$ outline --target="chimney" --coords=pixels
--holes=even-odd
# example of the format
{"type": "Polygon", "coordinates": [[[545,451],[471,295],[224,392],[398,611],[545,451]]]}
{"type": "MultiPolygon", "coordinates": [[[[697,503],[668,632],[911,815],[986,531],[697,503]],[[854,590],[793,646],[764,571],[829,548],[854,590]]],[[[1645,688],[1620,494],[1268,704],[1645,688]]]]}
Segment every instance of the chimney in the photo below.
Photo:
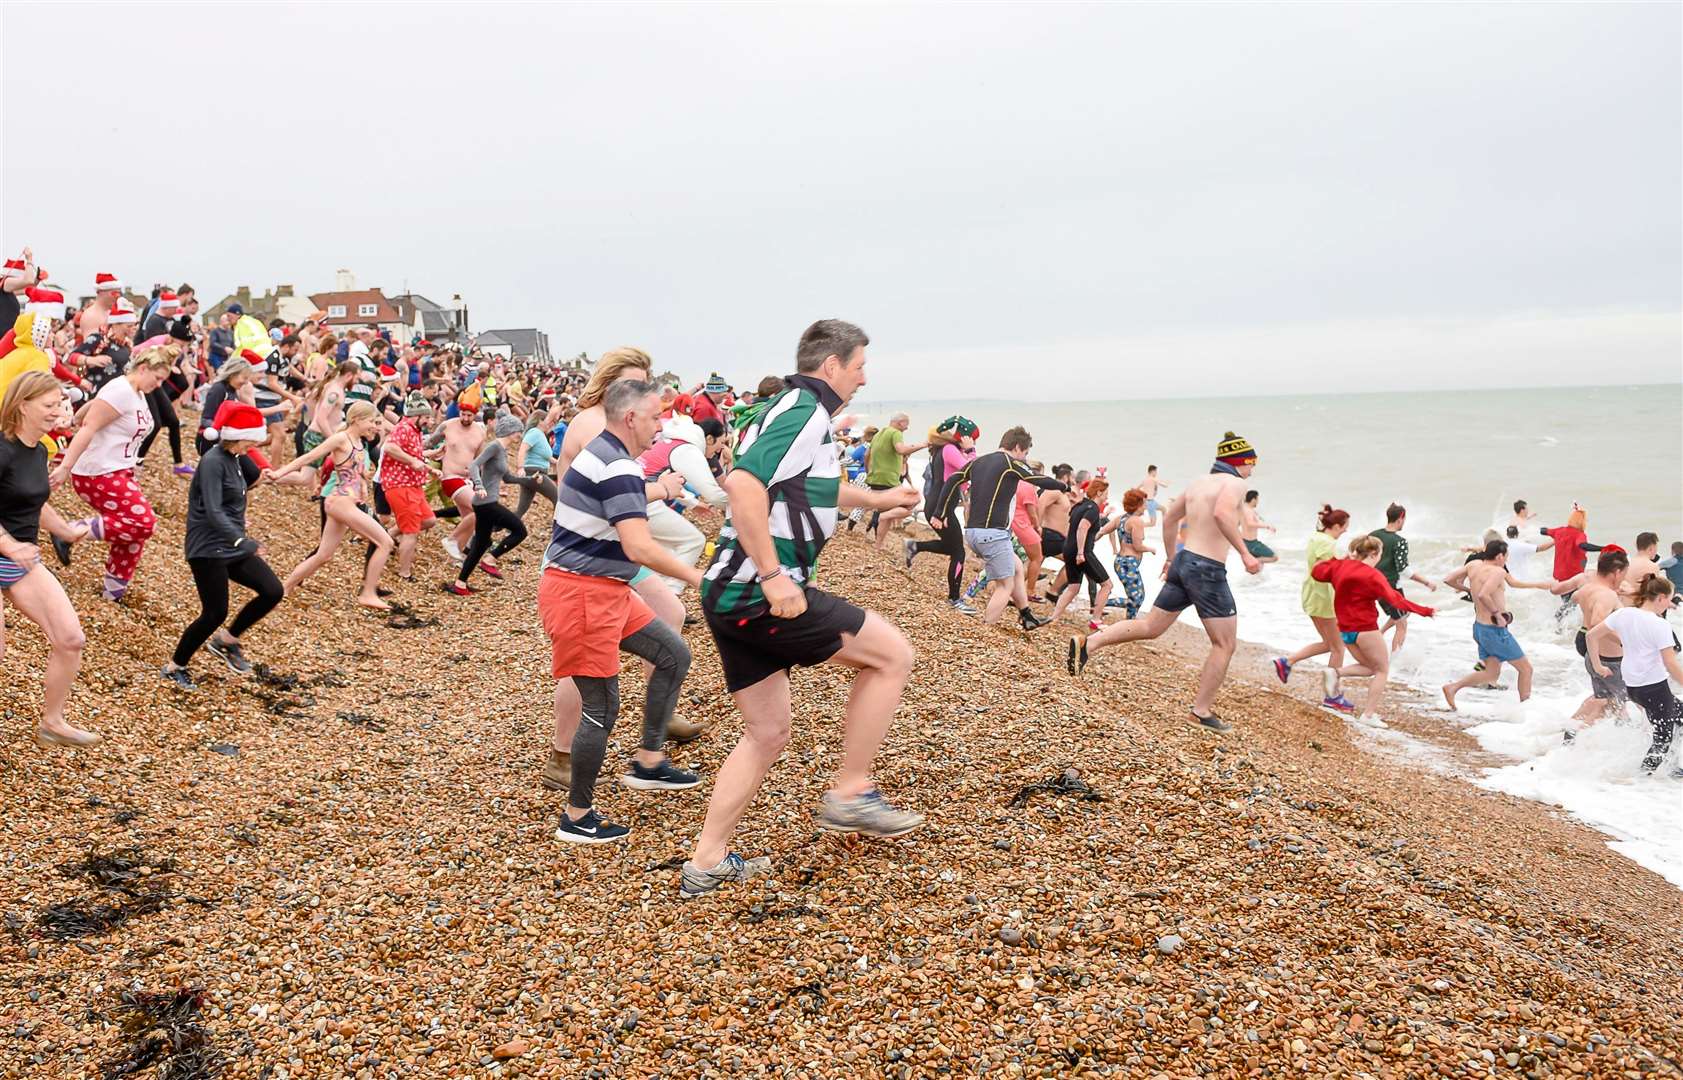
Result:
{"type": "Polygon", "coordinates": [[[251,290],[249,286],[243,285],[237,288],[236,293],[237,299],[242,306],[249,305],[251,301],[251,290]]]}
{"type": "Polygon", "coordinates": [[[335,275],[335,291],[342,292],[354,291],[356,287],[354,274],[349,269],[338,269],[335,275]]]}

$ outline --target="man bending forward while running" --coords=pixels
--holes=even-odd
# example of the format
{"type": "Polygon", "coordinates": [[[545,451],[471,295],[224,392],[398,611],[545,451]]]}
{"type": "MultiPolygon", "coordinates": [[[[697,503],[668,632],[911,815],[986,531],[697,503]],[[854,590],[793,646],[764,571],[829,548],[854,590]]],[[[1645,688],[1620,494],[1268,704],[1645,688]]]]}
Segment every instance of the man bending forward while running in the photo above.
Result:
{"type": "Polygon", "coordinates": [[[1072,675],[1083,669],[1092,653],[1119,643],[1161,637],[1186,607],[1194,606],[1210,640],[1191,713],[1192,720],[1204,729],[1221,734],[1231,726],[1213,713],[1214,701],[1236,647],[1237,608],[1227,581],[1225,561],[1229,548],[1239,553],[1247,573],[1258,574],[1262,564],[1246,549],[1240,528],[1241,508],[1257,455],[1248,441],[1229,432],[1218,445],[1215,462],[1209,474],[1194,481],[1176,498],[1163,518],[1164,550],[1176,550],[1177,534],[1183,519],[1188,523],[1184,549],[1176,553],[1151,611],[1143,618],[1115,623],[1087,637],[1070,640],[1068,664],[1072,675]]]}
{"type": "Polygon", "coordinates": [[[769,869],[768,858],[745,860],[727,847],[731,834],[789,738],[791,713],[789,667],[835,662],[857,670],[846,714],[842,765],[819,810],[819,826],[835,831],[897,837],[922,825],[922,815],[894,808],[876,791],[869,772],[897,707],[913,663],[913,650],[903,635],[874,612],[867,612],[809,585],[818,555],[835,528],[838,507],[886,511],[916,505],[919,493],[904,485],[877,492],[840,483],[840,465],[831,439],[830,420],[865,382],[867,336],[857,327],[837,320],[823,320],[806,329],[797,348],[797,373],[743,432],[734,467],[723,483],[729,499],[728,517],[701,586],[701,603],[721,658],[727,686],[743,715],[744,736],[721,766],[693,858],[681,868],[680,896],[691,899],[769,869]]]}

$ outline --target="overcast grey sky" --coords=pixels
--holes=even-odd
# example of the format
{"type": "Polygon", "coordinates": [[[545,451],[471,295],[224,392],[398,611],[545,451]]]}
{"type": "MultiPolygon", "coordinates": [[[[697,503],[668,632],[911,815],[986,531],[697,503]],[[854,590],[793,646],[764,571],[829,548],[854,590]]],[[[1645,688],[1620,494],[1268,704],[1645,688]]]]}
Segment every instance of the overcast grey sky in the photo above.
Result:
{"type": "Polygon", "coordinates": [[[871,397],[1115,397],[1328,389],[1683,380],[1683,9],[1678,4],[1101,6],[1093,5],[794,6],[397,4],[28,6],[3,9],[3,249],[10,256],[28,242],[60,282],[79,292],[107,268],[132,283],[190,280],[206,293],[285,282],[319,292],[343,265],[364,285],[467,298],[476,327],[539,325],[561,353],[639,343],[664,365],[696,377],[716,368],[741,384],[789,367],[798,332],[815,317],[848,317],[874,336],[871,397]]]}

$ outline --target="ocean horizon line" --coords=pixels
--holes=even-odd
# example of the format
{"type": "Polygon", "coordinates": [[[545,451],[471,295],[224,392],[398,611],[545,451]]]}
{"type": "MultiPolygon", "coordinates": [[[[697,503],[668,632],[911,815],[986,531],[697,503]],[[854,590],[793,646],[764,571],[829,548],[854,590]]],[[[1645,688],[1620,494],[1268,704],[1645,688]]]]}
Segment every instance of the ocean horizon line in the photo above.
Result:
{"type": "Polygon", "coordinates": [[[1494,390],[1532,392],[1573,390],[1633,390],[1651,387],[1674,387],[1683,391],[1683,378],[1673,381],[1618,383],[1570,383],[1516,388],[1504,385],[1439,387],[1400,389],[1303,392],[1299,391],[1256,391],[1237,394],[1110,397],[1081,400],[1005,398],[972,396],[906,397],[893,396],[852,401],[849,408],[856,409],[877,405],[914,405],[960,403],[994,405],[1097,405],[1154,402],[1228,401],[1261,398],[1371,398],[1397,396],[1419,396],[1481,390],[1494,390]]]}

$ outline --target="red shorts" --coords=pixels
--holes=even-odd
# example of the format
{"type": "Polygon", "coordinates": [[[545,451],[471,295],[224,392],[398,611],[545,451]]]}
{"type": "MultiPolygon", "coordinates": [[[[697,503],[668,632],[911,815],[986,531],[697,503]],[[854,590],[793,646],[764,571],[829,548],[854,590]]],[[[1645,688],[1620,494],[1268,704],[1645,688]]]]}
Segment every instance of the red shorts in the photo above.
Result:
{"type": "Polygon", "coordinates": [[[440,479],[440,488],[445,498],[453,500],[453,496],[455,492],[468,484],[468,479],[460,477],[445,477],[440,479]]]}
{"type": "Polygon", "coordinates": [[[538,606],[542,624],[552,643],[552,676],[557,679],[577,675],[605,678],[617,675],[621,667],[619,642],[652,622],[655,615],[628,583],[619,579],[580,575],[551,568],[543,571],[538,592],[538,606]]]}
{"type": "Polygon", "coordinates": [[[421,488],[397,488],[385,487],[384,491],[387,502],[396,520],[400,536],[417,534],[436,518],[421,488]]]}

